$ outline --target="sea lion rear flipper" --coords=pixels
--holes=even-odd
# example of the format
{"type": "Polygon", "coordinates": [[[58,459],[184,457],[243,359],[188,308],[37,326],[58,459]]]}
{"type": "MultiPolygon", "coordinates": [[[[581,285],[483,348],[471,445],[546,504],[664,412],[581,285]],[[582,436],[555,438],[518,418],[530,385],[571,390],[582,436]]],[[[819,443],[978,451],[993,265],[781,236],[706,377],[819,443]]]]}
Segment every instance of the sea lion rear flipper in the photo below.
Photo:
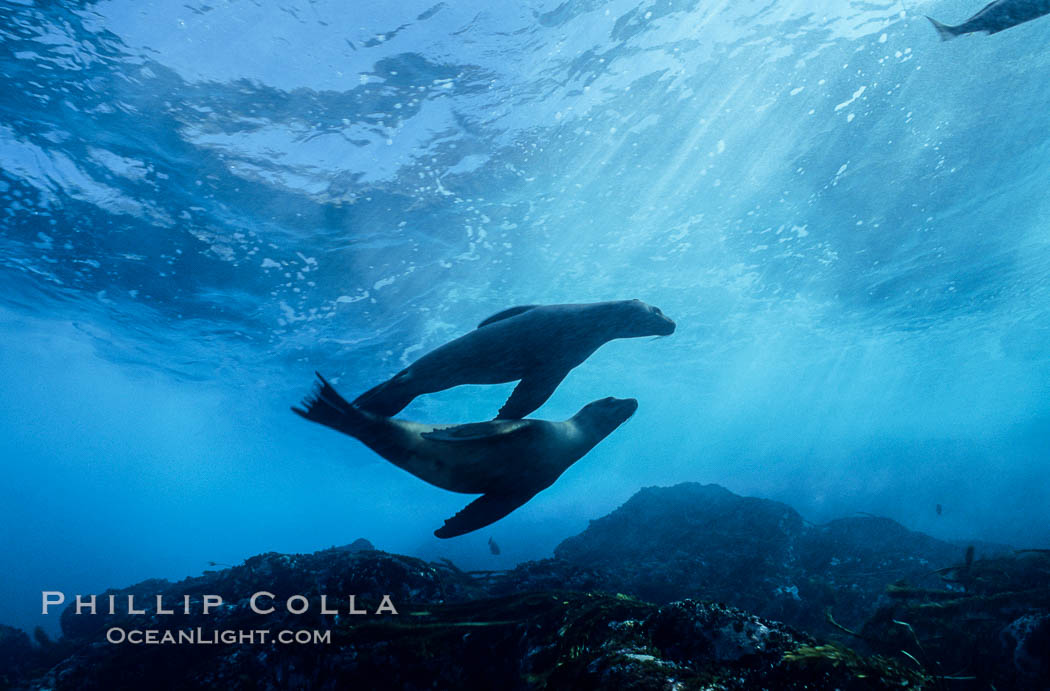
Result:
{"type": "Polygon", "coordinates": [[[520,381],[505,404],[500,410],[496,419],[518,419],[523,418],[541,406],[552,394],[568,373],[568,371],[558,371],[556,372],[539,372],[528,376],[520,381]]]}
{"type": "Polygon", "coordinates": [[[539,305],[525,305],[521,306],[517,306],[504,310],[493,315],[481,322],[477,328],[480,328],[498,321],[504,320],[530,310],[538,306],[539,305]]]}
{"type": "Polygon", "coordinates": [[[529,423],[521,420],[510,421],[494,420],[493,421],[465,424],[432,430],[421,434],[423,438],[431,441],[448,442],[470,442],[482,440],[507,439],[527,432],[531,427],[529,423]]]}
{"type": "Polygon", "coordinates": [[[293,406],[292,411],[308,420],[319,423],[345,433],[351,434],[365,419],[364,414],[344,399],[320,373],[315,373],[318,379],[313,391],[301,402],[301,407],[293,406]]]}
{"type": "Polygon", "coordinates": [[[454,516],[446,520],[443,526],[433,533],[439,538],[450,538],[465,534],[489,525],[504,517],[527,502],[534,496],[536,492],[518,492],[513,495],[489,494],[483,495],[469,504],[454,516]]]}

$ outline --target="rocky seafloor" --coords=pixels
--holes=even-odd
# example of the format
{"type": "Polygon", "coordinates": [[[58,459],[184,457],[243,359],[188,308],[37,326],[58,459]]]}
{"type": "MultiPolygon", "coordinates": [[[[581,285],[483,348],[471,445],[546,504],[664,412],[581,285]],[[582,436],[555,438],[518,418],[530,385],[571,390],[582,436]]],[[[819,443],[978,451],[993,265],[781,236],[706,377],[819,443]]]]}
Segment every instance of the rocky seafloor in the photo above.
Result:
{"type": "Polygon", "coordinates": [[[564,689],[1050,689],[1050,552],[987,545],[966,548],[908,530],[887,518],[855,517],[812,526],[784,503],[738,496],[718,486],[691,484],[642,490],[617,510],[557,547],[554,558],[527,563],[505,572],[467,573],[451,565],[373,550],[364,541],[311,554],[261,554],[235,566],[177,582],[153,580],[103,594],[124,604],[130,594],[145,614],[87,614],[63,610],[59,640],[0,626],[0,688],[15,689],[564,689]],[[182,631],[330,631],[328,643],[112,644],[106,636],[111,629],[182,631]],[[250,594],[272,592],[275,612],[261,616],[250,609],[250,594]],[[292,595],[304,595],[305,613],[290,614],[283,604],[292,595]],[[202,596],[221,596],[223,604],[204,615],[202,596]],[[382,610],[383,594],[396,604],[397,614],[382,610]],[[173,614],[157,614],[156,595],[173,614]]]}

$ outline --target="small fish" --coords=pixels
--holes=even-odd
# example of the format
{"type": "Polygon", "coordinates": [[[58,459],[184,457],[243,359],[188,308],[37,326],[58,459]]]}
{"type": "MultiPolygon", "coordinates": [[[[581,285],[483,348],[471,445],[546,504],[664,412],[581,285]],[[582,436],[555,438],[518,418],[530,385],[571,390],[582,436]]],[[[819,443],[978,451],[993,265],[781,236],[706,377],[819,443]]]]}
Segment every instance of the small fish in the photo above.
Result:
{"type": "Polygon", "coordinates": [[[488,544],[491,554],[500,556],[501,552],[500,548],[491,536],[488,541],[488,544]]]}
{"type": "Polygon", "coordinates": [[[935,510],[937,515],[940,516],[942,515],[943,511],[942,505],[939,502],[936,506],[935,510]]]}
{"type": "Polygon", "coordinates": [[[994,0],[963,23],[953,26],[948,26],[928,16],[942,41],[949,40],[959,35],[983,31],[989,34],[994,34],[1022,23],[1030,21],[1050,13],[1050,0],[994,0]]]}

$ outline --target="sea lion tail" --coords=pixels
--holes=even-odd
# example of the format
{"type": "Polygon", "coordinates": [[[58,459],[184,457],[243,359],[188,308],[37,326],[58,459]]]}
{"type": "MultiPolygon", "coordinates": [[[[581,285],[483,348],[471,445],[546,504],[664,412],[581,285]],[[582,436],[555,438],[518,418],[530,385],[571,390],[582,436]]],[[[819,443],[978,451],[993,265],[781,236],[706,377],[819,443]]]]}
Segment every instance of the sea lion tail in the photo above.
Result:
{"type": "Polygon", "coordinates": [[[936,30],[941,41],[947,41],[959,35],[958,27],[949,26],[939,22],[928,15],[926,17],[932,24],[936,30]]]}
{"type": "Polygon", "coordinates": [[[292,407],[292,411],[304,418],[311,421],[328,426],[339,431],[356,436],[355,432],[359,429],[366,418],[364,413],[342,397],[323,376],[315,372],[318,379],[313,392],[303,400],[301,407],[292,407]]]}

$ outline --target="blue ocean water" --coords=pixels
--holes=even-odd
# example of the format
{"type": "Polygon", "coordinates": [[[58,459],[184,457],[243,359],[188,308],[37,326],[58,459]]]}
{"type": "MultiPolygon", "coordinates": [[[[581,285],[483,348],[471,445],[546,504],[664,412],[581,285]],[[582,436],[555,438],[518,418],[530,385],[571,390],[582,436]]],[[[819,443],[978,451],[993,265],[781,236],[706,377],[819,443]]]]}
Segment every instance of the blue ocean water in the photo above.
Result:
{"type": "MultiPolygon", "coordinates": [[[[94,592],[156,576],[178,578],[265,551],[305,552],[366,537],[382,549],[490,569],[538,557],[645,486],[697,480],[788,502],[814,521],[869,511],[941,537],[1044,546],[1050,537],[1050,196],[1050,93],[1046,88],[1048,20],[941,43],[923,14],[960,22],[979,8],[966,2],[535,1],[503,3],[194,0],[0,3],[0,384],[1,531],[0,622],[28,627],[39,623],[39,591],[94,592]],[[348,438],[296,418],[287,408],[307,393],[316,368],[352,397],[506,306],[635,298],[659,306],[679,323],[672,338],[611,342],[573,372],[535,417],[564,419],[591,400],[611,395],[639,399],[636,416],[525,507],[490,528],[447,542],[430,534],[469,500],[423,484],[348,438]]],[[[434,423],[490,419],[512,386],[458,388],[416,400],[403,416],[434,423]]]]}

